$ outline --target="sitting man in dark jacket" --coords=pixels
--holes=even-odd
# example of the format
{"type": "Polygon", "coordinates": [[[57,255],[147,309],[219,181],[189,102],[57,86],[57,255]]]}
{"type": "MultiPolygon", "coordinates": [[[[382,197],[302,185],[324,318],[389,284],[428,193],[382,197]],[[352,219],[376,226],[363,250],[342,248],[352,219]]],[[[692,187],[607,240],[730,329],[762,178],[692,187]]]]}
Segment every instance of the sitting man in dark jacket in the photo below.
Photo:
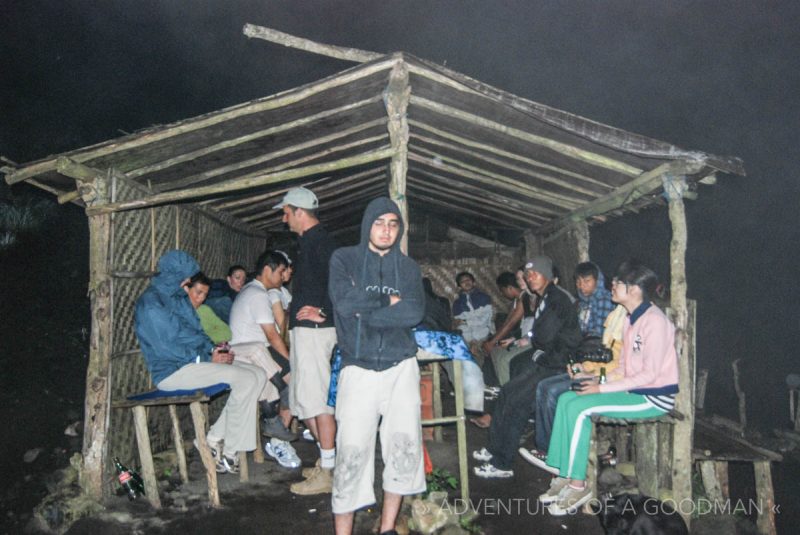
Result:
{"type": "Polygon", "coordinates": [[[158,269],[149,286],[137,301],[135,309],[135,328],[139,343],[154,384],[161,390],[196,389],[227,382],[231,389],[229,398],[217,421],[211,426],[206,439],[216,462],[217,472],[238,473],[238,452],[254,450],[256,446],[256,422],[257,400],[268,378],[262,368],[234,361],[234,353],[222,351],[215,347],[203,330],[200,321],[183,288],[200,269],[195,259],[183,251],[174,250],[166,253],[159,259],[158,269]]]}
{"type": "Polygon", "coordinates": [[[400,251],[399,239],[403,234],[402,216],[396,204],[385,196],[369,202],[362,220],[360,245],[336,249],[330,260],[329,292],[333,306],[338,343],[342,356],[342,369],[339,379],[336,405],[337,435],[337,458],[333,486],[332,507],[337,535],[352,533],[354,511],[376,502],[373,488],[375,441],[379,429],[384,463],[383,480],[384,497],[380,533],[393,532],[403,496],[423,492],[426,487],[424,471],[420,417],[419,367],[415,358],[417,347],[412,328],[423,319],[425,299],[419,265],[400,251]]]}
{"type": "Polygon", "coordinates": [[[525,280],[530,289],[541,297],[535,312],[532,329],[513,343],[520,346],[532,345],[531,361],[522,372],[502,387],[492,415],[489,431],[489,446],[473,452],[473,458],[485,464],[474,469],[475,475],[485,478],[507,478],[513,476],[512,463],[519,444],[519,440],[532,410],[536,397],[536,387],[540,380],[562,372],[565,368],[570,354],[578,347],[582,338],[574,306],[566,293],[553,284],[553,261],[547,256],[536,256],[524,265],[525,280]]]}

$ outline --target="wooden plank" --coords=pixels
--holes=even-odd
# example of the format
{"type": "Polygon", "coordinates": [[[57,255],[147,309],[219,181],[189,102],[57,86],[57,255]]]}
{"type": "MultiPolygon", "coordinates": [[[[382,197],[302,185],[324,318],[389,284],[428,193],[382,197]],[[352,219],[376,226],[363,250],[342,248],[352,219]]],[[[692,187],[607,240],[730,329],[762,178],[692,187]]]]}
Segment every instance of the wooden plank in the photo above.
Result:
{"type": "MultiPolygon", "coordinates": [[[[441,362],[435,362],[431,364],[433,385],[433,393],[432,397],[434,418],[443,418],[441,391],[441,362]]],[[[442,426],[436,426],[434,429],[434,440],[437,442],[442,442],[443,438],[442,426]]]]}
{"type": "Polygon", "coordinates": [[[658,436],[656,424],[636,424],[633,431],[635,444],[636,456],[635,464],[636,468],[637,486],[642,494],[653,497],[657,497],[659,488],[658,475],[658,436]]]}
{"type": "Polygon", "coordinates": [[[705,491],[706,497],[711,501],[719,504],[723,504],[723,493],[721,483],[718,478],[718,473],[716,467],[716,463],[713,461],[700,461],[698,463],[703,484],[705,491]]]}
{"type": "Polygon", "coordinates": [[[147,497],[154,509],[161,509],[161,504],[158,489],[157,481],[154,467],[149,435],[147,427],[147,415],[146,408],[142,406],[134,406],[133,411],[135,432],[139,454],[140,462],[145,489],[147,497]]]}
{"type": "Polygon", "coordinates": [[[366,153],[329,162],[267,174],[257,173],[213,185],[156,194],[139,199],[128,201],[103,204],[87,208],[87,215],[95,215],[142,208],[181,201],[193,200],[205,196],[228,193],[308,176],[356,166],[389,158],[394,154],[394,150],[390,148],[383,148],[366,153]]]}

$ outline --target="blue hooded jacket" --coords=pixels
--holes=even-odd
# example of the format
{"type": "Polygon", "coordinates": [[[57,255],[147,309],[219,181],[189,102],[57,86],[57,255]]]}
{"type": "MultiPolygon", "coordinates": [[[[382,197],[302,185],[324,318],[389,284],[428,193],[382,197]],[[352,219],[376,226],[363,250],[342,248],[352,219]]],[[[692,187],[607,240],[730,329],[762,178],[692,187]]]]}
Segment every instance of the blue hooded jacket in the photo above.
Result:
{"type": "Polygon", "coordinates": [[[581,331],[584,336],[595,336],[602,337],[604,329],[604,324],[607,317],[616,306],[612,301],[610,291],[605,288],[605,278],[603,273],[597,266],[598,274],[597,283],[595,291],[591,295],[586,296],[581,292],[577,290],[578,302],[578,314],[581,331]]]}
{"type": "Polygon", "coordinates": [[[330,263],[329,293],[333,306],[339,348],[342,354],[342,366],[354,365],[371,370],[382,371],[416,355],[417,346],[412,329],[423,319],[425,299],[420,269],[416,262],[402,253],[399,244],[404,225],[397,205],[387,197],[380,197],[370,202],[365,211],[361,226],[361,240],[359,245],[337,249],[332,255],[330,263]],[[387,253],[382,256],[369,249],[370,231],[375,220],[386,212],[396,214],[400,220],[398,238],[387,253]],[[398,295],[401,300],[390,307],[390,295],[398,295]]]}
{"type": "Polygon", "coordinates": [[[193,362],[209,362],[213,344],[203,330],[200,321],[185,292],[180,285],[182,281],[200,271],[197,261],[184,251],[174,250],[166,253],[158,261],[158,272],[153,278],[150,285],[137,301],[135,309],[135,329],[142,352],[153,381],[156,385],[183,366],[193,362]]]}

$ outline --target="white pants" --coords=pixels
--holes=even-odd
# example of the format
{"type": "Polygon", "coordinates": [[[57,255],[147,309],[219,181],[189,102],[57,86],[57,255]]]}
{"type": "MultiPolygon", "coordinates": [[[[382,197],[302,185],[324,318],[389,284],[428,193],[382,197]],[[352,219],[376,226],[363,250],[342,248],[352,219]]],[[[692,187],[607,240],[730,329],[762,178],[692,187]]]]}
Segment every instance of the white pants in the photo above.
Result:
{"type": "Polygon", "coordinates": [[[333,414],[334,410],[327,403],[331,372],[330,361],[333,349],[336,344],[336,331],[334,327],[324,328],[295,327],[290,332],[291,345],[290,350],[291,375],[289,389],[289,403],[292,414],[303,420],[315,417],[322,414],[333,414]]]}
{"type": "MultiPolygon", "coordinates": [[[[258,367],[264,370],[268,379],[281,371],[281,367],[273,359],[266,344],[259,342],[251,342],[232,345],[231,349],[235,355],[234,362],[250,364],[258,367]]],[[[271,402],[279,399],[280,395],[276,386],[268,380],[259,396],[259,401],[266,400],[271,402]]]]}
{"type": "Polygon", "coordinates": [[[266,373],[259,367],[243,363],[239,363],[234,360],[233,364],[223,364],[207,362],[187,364],[157,384],[160,390],[179,390],[205,387],[219,383],[226,383],[230,385],[231,391],[228,400],[219,417],[208,432],[208,439],[215,441],[224,440],[224,450],[226,455],[231,456],[240,451],[250,451],[256,449],[256,412],[258,408],[257,402],[267,380],[266,373]]]}
{"type": "Polygon", "coordinates": [[[426,488],[423,458],[420,407],[420,375],[416,358],[408,358],[396,366],[381,372],[368,370],[352,365],[345,367],[340,373],[336,409],[337,431],[337,456],[332,495],[332,509],[335,514],[348,513],[376,502],[373,486],[374,479],[375,441],[379,429],[381,438],[381,451],[384,467],[382,482],[384,491],[402,495],[422,493],[426,488]]]}

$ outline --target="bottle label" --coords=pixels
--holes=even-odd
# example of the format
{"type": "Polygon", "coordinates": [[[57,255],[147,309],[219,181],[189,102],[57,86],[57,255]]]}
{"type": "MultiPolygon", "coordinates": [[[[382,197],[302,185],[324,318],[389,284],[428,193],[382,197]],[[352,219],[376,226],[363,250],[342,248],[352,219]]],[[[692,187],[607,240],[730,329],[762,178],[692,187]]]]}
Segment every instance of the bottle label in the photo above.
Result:
{"type": "Polygon", "coordinates": [[[118,478],[120,483],[124,485],[127,482],[132,478],[130,472],[126,471],[124,472],[119,474],[118,478]]]}

